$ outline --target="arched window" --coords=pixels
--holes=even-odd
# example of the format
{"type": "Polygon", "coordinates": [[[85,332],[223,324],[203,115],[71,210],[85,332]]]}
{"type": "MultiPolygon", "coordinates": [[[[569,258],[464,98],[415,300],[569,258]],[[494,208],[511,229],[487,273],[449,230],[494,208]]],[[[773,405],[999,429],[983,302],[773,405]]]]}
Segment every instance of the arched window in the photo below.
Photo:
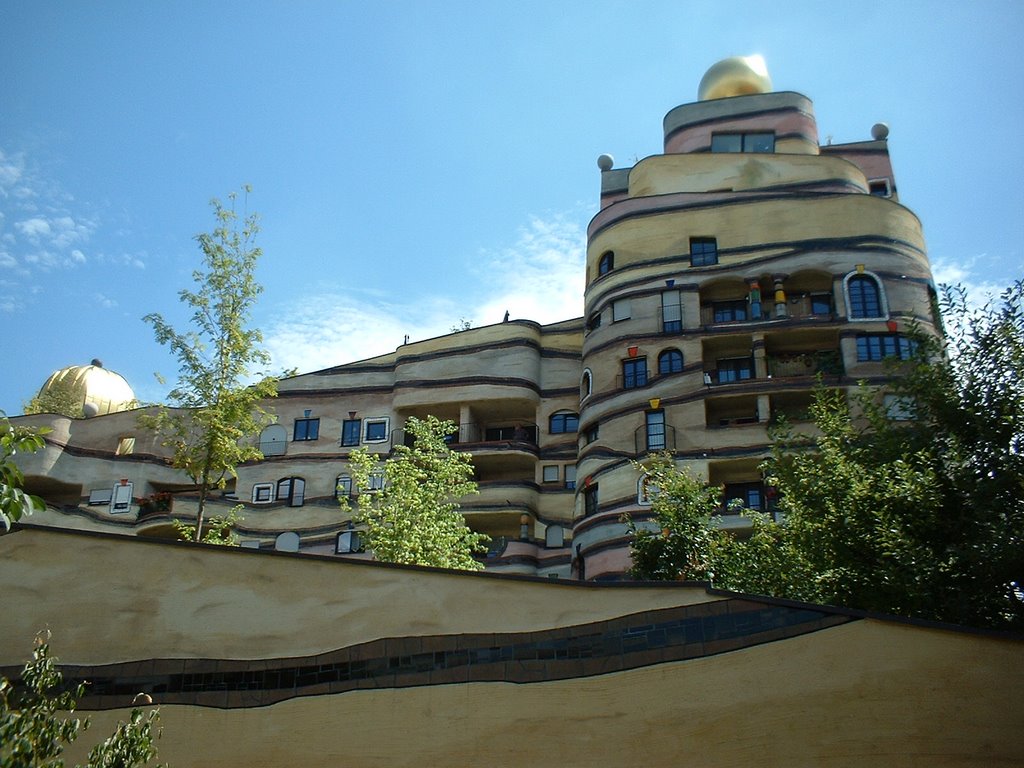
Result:
{"type": "Polygon", "coordinates": [[[614,251],[606,251],[600,258],[598,265],[598,275],[602,276],[610,272],[614,267],[614,251]]]}
{"type": "Polygon", "coordinates": [[[551,415],[549,419],[549,433],[554,434],[575,433],[578,428],[578,414],[571,412],[559,412],[551,415]]]}
{"type": "Polygon", "coordinates": [[[666,375],[683,372],[683,357],[681,352],[676,349],[669,349],[662,352],[658,358],[658,371],[659,375],[666,375]]]}
{"type": "Polygon", "coordinates": [[[304,479],[300,477],[288,477],[278,481],[277,486],[276,501],[286,503],[292,507],[298,507],[303,505],[304,501],[304,479]]]}
{"type": "Polygon", "coordinates": [[[589,369],[584,371],[581,379],[580,398],[582,400],[589,396],[592,391],[592,375],[589,369]]]}
{"type": "Polygon", "coordinates": [[[264,456],[285,455],[287,444],[287,432],[284,426],[279,424],[271,424],[264,428],[260,436],[259,447],[264,456]]]}
{"type": "Polygon", "coordinates": [[[863,319],[886,318],[888,313],[885,298],[880,281],[876,276],[870,273],[858,273],[847,276],[844,286],[847,304],[847,314],[849,319],[863,319]]]}

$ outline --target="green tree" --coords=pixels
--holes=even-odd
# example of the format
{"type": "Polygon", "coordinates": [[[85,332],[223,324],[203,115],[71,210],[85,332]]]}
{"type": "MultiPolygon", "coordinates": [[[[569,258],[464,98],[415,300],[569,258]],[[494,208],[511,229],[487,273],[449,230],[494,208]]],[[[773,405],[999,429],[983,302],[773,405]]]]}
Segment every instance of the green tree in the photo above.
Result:
{"type": "Polygon", "coordinates": [[[483,567],[472,554],[485,551],[489,536],[471,531],[459,511],[458,499],[477,492],[471,455],[451,451],[445,438],[456,429],[455,423],[430,416],[426,419],[409,418],[405,428],[413,438],[413,446],[396,445],[392,455],[382,463],[365,449],[356,450],[348,459],[358,494],[357,522],[365,526],[362,539],[378,560],[476,571],[483,567]]]}
{"type": "Polygon", "coordinates": [[[276,378],[263,375],[257,383],[246,385],[257,368],[270,363],[260,330],[247,327],[251,311],[262,289],[254,275],[261,249],[253,244],[259,229],[257,215],[248,215],[240,223],[235,208],[236,194],[230,194],[230,208],[215,199],[212,204],[217,227],[196,237],[203,255],[203,269],[192,272],[198,290],[182,290],[179,294],[181,302],[192,309],[191,329],[179,333],[156,312],[143,319],[153,326],[158,343],[168,346],[180,363],[178,384],[167,397],[177,411],[162,406],[139,417],[140,424],[161,434],[162,444],[172,449],[172,465],[188,474],[199,491],[194,540],[202,541],[205,506],[212,489],[223,489],[240,463],[262,459],[262,454],[250,441],[271,419],[263,407],[264,400],[276,396],[276,378]]]}
{"type": "MultiPolygon", "coordinates": [[[[37,638],[32,658],[24,667],[19,686],[0,676],[0,768],[63,768],[62,754],[66,745],[73,743],[89,726],[89,719],[73,718],[78,699],[84,694],[85,686],[80,684],[74,691],[66,690],[45,634],[37,638]]],[[[146,764],[158,754],[153,740],[159,737],[159,711],[154,709],[145,714],[141,708],[133,708],[128,720],[120,722],[112,735],[91,749],[87,768],[129,768],[146,764]]]]}
{"type": "MultiPolygon", "coordinates": [[[[775,433],[771,458],[763,467],[769,483],[776,487],[783,523],[750,511],[753,529],[748,538],[694,531],[694,514],[655,515],[669,532],[657,547],[649,543],[654,534],[638,532],[633,557],[645,577],[670,578],[684,567],[691,549],[718,586],[736,590],[986,627],[1024,627],[1024,364],[1024,283],[1017,282],[998,299],[973,310],[963,289],[944,289],[940,303],[946,325],[943,336],[912,329],[915,346],[911,361],[893,361],[892,381],[884,391],[862,385],[849,400],[844,392],[818,388],[810,410],[815,430],[802,434],[784,424],[775,433]],[[669,547],[676,534],[685,541],[669,547]]],[[[674,466],[658,482],[672,488],[674,466]]]]}
{"type": "Polygon", "coordinates": [[[19,520],[22,516],[45,508],[45,503],[37,497],[24,492],[24,475],[13,460],[18,453],[32,453],[43,447],[44,443],[42,435],[45,431],[37,431],[12,425],[4,413],[0,410],[0,531],[6,531],[12,522],[19,520]]]}
{"type": "Polygon", "coordinates": [[[48,413],[64,415],[70,418],[84,418],[84,391],[74,386],[70,381],[65,380],[52,385],[32,398],[24,407],[25,414],[31,414],[48,413]]]}

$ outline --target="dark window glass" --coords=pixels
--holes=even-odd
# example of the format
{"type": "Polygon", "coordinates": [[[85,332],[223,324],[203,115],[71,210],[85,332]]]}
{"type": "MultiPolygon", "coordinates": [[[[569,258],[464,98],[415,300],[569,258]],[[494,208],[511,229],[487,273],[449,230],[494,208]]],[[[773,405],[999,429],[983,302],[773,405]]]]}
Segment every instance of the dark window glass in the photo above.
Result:
{"type": "Polygon", "coordinates": [[[810,298],[811,304],[811,313],[814,315],[830,315],[832,312],[832,306],[831,295],[826,293],[819,293],[817,294],[811,294],[810,298]]]}
{"type": "Polygon", "coordinates": [[[623,362],[623,388],[628,389],[645,386],[647,383],[647,373],[646,358],[628,360],[623,362]]]}
{"type": "Polygon", "coordinates": [[[859,334],[856,340],[857,346],[857,361],[879,361],[889,357],[897,357],[902,360],[910,359],[916,349],[916,343],[912,340],[898,334],[859,334]]]}
{"type": "Polygon", "coordinates": [[[878,179],[869,181],[869,192],[873,195],[883,197],[891,197],[891,191],[888,179],[878,179]]]}
{"type": "Polygon", "coordinates": [[[678,373],[683,370],[683,357],[680,351],[672,349],[664,351],[659,355],[658,362],[658,371],[660,375],[678,373]]]}
{"type": "Polygon", "coordinates": [[[598,275],[604,275],[611,271],[614,266],[614,253],[611,251],[606,251],[600,258],[598,268],[598,275]]]}
{"type": "Polygon", "coordinates": [[[388,426],[386,421],[369,421],[366,423],[365,436],[365,441],[382,441],[387,439],[387,428],[388,426]]]}
{"type": "Polygon", "coordinates": [[[743,380],[753,379],[753,361],[749,358],[734,358],[732,359],[720,359],[717,363],[717,375],[719,383],[733,382],[743,380]]]}
{"type": "Polygon", "coordinates": [[[646,412],[646,437],[647,449],[650,451],[663,450],[666,446],[665,416],[664,411],[658,411],[646,412]]]}
{"type": "Polygon", "coordinates": [[[880,290],[877,282],[873,277],[866,275],[858,275],[851,278],[848,282],[848,292],[850,301],[849,316],[852,319],[882,317],[880,297],[880,290]]]}
{"type": "Polygon", "coordinates": [[[599,506],[598,497],[598,484],[592,484],[584,490],[584,502],[585,514],[588,515],[597,514],[599,506]]]}
{"type": "Polygon", "coordinates": [[[729,511],[729,505],[737,500],[742,504],[744,508],[756,510],[764,510],[764,496],[763,489],[760,483],[738,483],[736,484],[726,484],[724,489],[723,498],[726,511],[729,511]]]}
{"type": "Polygon", "coordinates": [[[773,153],[775,149],[775,138],[774,133],[768,132],[758,133],[740,133],[716,134],[712,135],[711,152],[716,153],[736,153],[740,152],[753,153],[773,153]]]}
{"type": "Polygon", "coordinates": [[[737,301],[719,302],[713,303],[713,318],[715,323],[742,321],[748,320],[747,304],[745,300],[735,300],[737,301]]]}
{"type": "Polygon", "coordinates": [[[663,332],[668,333],[679,333],[682,329],[682,310],[680,293],[677,289],[670,291],[666,291],[662,293],[662,314],[663,332]]]}
{"type": "Polygon", "coordinates": [[[742,151],[742,134],[716,134],[712,135],[711,151],[715,153],[726,153],[733,152],[737,153],[742,151]]]}
{"type": "Polygon", "coordinates": [[[601,312],[596,312],[590,316],[587,322],[587,331],[593,331],[601,326],[601,312]]]}
{"type": "Polygon", "coordinates": [[[361,420],[344,420],[343,423],[341,443],[342,446],[356,446],[359,444],[361,420]]]}
{"type": "Polygon", "coordinates": [[[591,443],[597,440],[599,436],[599,424],[595,422],[586,431],[584,434],[585,445],[591,443]]]}
{"type": "Polygon", "coordinates": [[[352,494],[352,480],[351,476],[345,475],[339,475],[336,480],[335,497],[338,498],[349,498],[352,494]]]}
{"type": "Polygon", "coordinates": [[[690,262],[692,267],[700,266],[713,265],[718,263],[717,247],[717,238],[690,238],[690,262]]]}
{"type": "Polygon", "coordinates": [[[276,498],[278,502],[285,502],[290,506],[295,507],[302,506],[304,502],[304,479],[298,477],[282,478],[277,485],[277,489],[276,498]]]}
{"type": "Polygon", "coordinates": [[[558,413],[552,415],[549,420],[549,431],[551,434],[572,433],[576,432],[578,428],[578,415],[574,413],[558,413]]]}
{"type": "Polygon", "coordinates": [[[293,435],[293,441],[310,441],[318,439],[319,423],[319,418],[312,419],[308,418],[304,418],[295,420],[293,435]]]}

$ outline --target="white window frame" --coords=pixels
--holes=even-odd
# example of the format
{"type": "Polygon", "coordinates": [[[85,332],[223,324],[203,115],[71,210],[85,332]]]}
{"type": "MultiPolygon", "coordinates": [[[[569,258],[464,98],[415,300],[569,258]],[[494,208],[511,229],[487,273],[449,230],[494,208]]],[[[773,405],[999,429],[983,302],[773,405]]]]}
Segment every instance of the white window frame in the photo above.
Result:
{"type": "Polygon", "coordinates": [[[879,275],[868,270],[860,271],[856,270],[847,274],[843,279],[843,293],[845,304],[845,313],[847,321],[856,322],[879,320],[887,320],[889,316],[889,310],[884,283],[879,275]],[[852,278],[863,276],[872,278],[875,282],[879,292],[879,306],[881,315],[876,317],[861,317],[855,318],[851,317],[851,306],[849,290],[849,282],[852,278]]]}
{"type": "Polygon", "coordinates": [[[251,501],[254,504],[271,504],[275,499],[275,483],[257,483],[252,486],[251,501]],[[261,498],[262,492],[266,492],[266,498],[261,498]]]}
{"type": "Polygon", "coordinates": [[[111,514],[124,514],[130,511],[132,503],[133,482],[126,482],[128,483],[114,485],[112,489],[109,510],[111,514]]]}
{"type": "Polygon", "coordinates": [[[353,494],[353,481],[351,475],[345,474],[339,474],[336,479],[335,488],[335,498],[351,498],[353,494]]]}
{"type": "Polygon", "coordinates": [[[384,443],[389,440],[390,432],[390,417],[372,417],[363,419],[362,434],[363,442],[369,444],[384,443]],[[371,425],[384,424],[384,437],[371,439],[368,436],[371,425]]]}

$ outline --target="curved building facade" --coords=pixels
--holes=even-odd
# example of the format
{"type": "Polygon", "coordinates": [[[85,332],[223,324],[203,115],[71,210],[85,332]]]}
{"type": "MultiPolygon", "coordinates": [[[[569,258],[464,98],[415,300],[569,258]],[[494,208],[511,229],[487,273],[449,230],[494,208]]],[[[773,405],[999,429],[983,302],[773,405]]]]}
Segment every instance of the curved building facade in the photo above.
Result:
{"type": "MultiPolygon", "coordinates": [[[[933,325],[935,294],[920,223],[899,201],[884,124],[874,126],[871,140],[821,146],[811,100],[801,94],[773,91],[761,60],[733,59],[714,65],[700,84],[700,100],[670,109],[663,122],[664,152],[620,169],[603,154],[599,209],[588,228],[584,317],[548,325],[514,320],[402,345],[392,354],[284,379],[270,408],[277,420],[258,437],[264,460],[241,467],[235,484],[213,503],[212,514],[243,504],[238,530],[245,547],[360,557],[350,514],[339,511],[338,496],[352,494],[347,456],[361,446],[384,456],[404,440],[405,419],[432,415],[458,424],[451,446],[473,454],[480,491],[461,505],[470,526],[494,539],[485,563],[490,570],[584,580],[620,580],[631,567],[624,512],[642,523],[650,511],[635,463],[654,452],[670,452],[678,463],[723,488],[723,512],[731,499],[768,512],[773,504],[758,469],[769,449],[768,426],[781,415],[799,424],[818,378],[839,388],[886,378],[884,358],[908,353],[907,324],[933,325]]],[[[45,450],[21,460],[30,488],[51,503],[36,523],[172,538],[172,520],[195,516],[195,494],[153,435],[141,433],[133,411],[80,419],[35,415],[24,423],[51,426],[45,450]]],[[[742,527],[742,517],[726,514],[723,525],[742,527]]]]}

